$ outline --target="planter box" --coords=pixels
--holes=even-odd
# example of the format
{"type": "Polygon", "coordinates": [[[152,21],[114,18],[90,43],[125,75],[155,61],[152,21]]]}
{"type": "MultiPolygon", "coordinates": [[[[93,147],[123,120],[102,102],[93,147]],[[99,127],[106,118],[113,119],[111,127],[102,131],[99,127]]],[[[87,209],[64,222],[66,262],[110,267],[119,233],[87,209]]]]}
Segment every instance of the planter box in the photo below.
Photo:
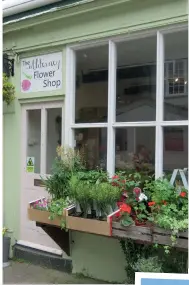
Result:
{"type": "Polygon", "coordinates": [[[72,216],[73,211],[75,211],[75,206],[73,206],[71,207],[66,209],[66,225],[67,229],[72,230],[83,232],[100,235],[107,236],[112,236],[112,222],[113,216],[120,210],[118,210],[107,216],[107,220],[103,221],[98,220],[94,219],[90,219],[72,216]]]}
{"type": "MultiPolygon", "coordinates": [[[[171,236],[171,231],[163,229],[158,227],[154,227],[153,230],[153,243],[156,243],[164,245],[170,245],[172,244],[170,236],[171,236]]],[[[178,237],[176,241],[175,247],[180,249],[187,250],[188,250],[188,231],[184,231],[186,232],[179,232],[178,237]]]]}
{"type": "MultiPolygon", "coordinates": [[[[32,221],[38,222],[39,223],[52,225],[60,227],[61,225],[61,217],[56,217],[55,219],[51,220],[50,221],[49,216],[52,214],[48,211],[47,211],[36,209],[33,208],[34,203],[38,202],[36,201],[40,201],[46,198],[41,198],[43,199],[38,199],[29,203],[28,210],[28,219],[32,221]]],[[[62,215],[65,216],[65,211],[63,211],[62,215]]]]}
{"type": "Polygon", "coordinates": [[[145,226],[137,226],[133,225],[126,227],[123,226],[119,223],[121,222],[113,222],[112,225],[112,236],[115,237],[124,239],[128,238],[129,239],[138,240],[146,242],[152,242],[152,235],[151,230],[149,227],[145,226]]]}
{"type": "MultiPolygon", "coordinates": [[[[131,225],[133,226],[124,227],[118,222],[113,222],[112,225],[112,236],[117,238],[124,239],[128,238],[145,243],[151,243],[149,244],[155,243],[163,245],[172,245],[171,236],[171,231],[160,228],[152,225],[139,226],[131,225]]],[[[175,246],[175,247],[183,250],[187,250],[188,248],[188,232],[180,232],[177,239],[175,246]]]]}

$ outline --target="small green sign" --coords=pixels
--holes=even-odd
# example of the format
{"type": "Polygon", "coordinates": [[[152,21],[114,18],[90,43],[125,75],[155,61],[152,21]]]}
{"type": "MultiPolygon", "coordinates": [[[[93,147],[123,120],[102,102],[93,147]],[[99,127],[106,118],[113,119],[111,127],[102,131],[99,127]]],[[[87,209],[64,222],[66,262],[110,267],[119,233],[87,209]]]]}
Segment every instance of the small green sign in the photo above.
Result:
{"type": "Polygon", "coordinates": [[[29,173],[34,173],[34,169],[35,159],[34,157],[27,157],[27,164],[26,171],[29,173]]]}

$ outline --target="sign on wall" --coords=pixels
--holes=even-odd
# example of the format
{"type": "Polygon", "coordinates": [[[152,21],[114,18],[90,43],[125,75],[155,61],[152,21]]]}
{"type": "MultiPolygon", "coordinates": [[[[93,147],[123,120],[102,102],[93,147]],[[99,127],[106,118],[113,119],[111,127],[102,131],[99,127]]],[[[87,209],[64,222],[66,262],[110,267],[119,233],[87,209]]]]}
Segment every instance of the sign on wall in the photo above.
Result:
{"type": "Polygon", "coordinates": [[[26,172],[30,173],[34,173],[35,162],[35,158],[33,157],[27,157],[27,159],[26,172]]]}
{"type": "Polygon", "coordinates": [[[135,285],[176,285],[188,285],[189,283],[189,275],[187,274],[181,274],[157,273],[141,273],[137,272],[136,274],[135,272],[135,285]]]}
{"type": "Polygon", "coordinates": [[[46,91],[50,91],[57,90],[62,88],[62,54],[63,53],[60,52],[56,53],[37,56],[29,58],[22,59],[21,62],[21,91],[24,93],[35,92],[46,91]]]}

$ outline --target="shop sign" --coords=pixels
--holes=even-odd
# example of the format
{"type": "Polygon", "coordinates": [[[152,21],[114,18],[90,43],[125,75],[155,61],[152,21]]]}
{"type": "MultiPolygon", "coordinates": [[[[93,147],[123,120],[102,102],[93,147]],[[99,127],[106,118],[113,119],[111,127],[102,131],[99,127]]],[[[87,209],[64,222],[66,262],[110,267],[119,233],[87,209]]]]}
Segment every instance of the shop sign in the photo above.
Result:
{"type": "Polygon", "coordinates": [[[59,52],[55,53],[27,58],[21,60],[21,91],[24,93],[34,92],[49,91],[58,90],[62,88],[62,54],[63,53],[59,52]]]}

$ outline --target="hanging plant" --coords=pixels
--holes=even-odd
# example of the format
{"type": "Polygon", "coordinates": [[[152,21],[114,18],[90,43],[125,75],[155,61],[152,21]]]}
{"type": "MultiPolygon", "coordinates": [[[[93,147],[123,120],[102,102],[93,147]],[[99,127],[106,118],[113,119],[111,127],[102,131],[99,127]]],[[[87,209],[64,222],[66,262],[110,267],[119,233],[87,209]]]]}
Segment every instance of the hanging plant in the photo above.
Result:
{"type": "Polygon", "coordinates": [[[11,103],[15,98],[15,89],[14,85],[10,82],[9,82],[8,78],[4,72],[3,75],[3,101],[7,103],[7,105],[10,105],[11,103]]]}

